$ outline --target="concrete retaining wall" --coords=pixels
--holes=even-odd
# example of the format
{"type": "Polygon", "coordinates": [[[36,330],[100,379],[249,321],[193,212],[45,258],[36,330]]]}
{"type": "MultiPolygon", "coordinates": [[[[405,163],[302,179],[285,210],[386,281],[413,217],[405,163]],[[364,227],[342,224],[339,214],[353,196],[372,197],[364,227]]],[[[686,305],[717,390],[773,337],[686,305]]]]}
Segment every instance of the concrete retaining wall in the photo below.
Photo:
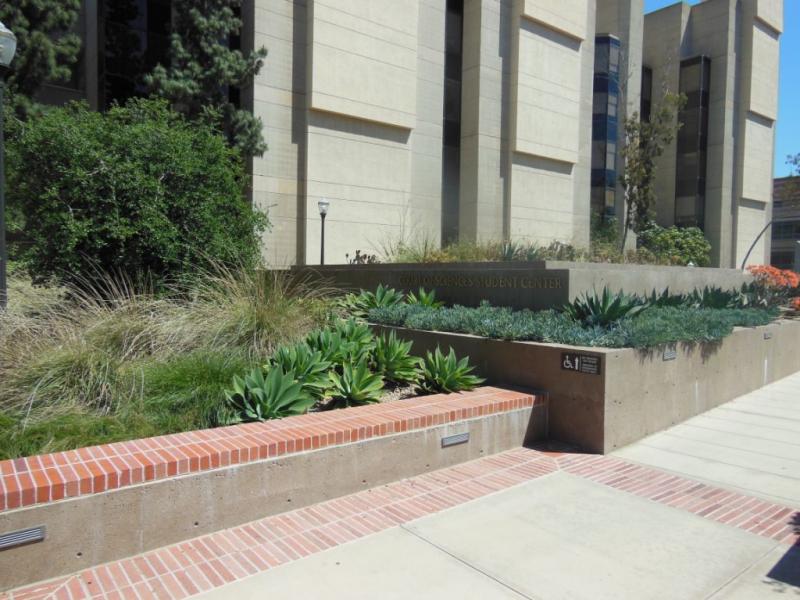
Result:
{"type": "Polygon", "coordinates": [[[623,265],[553,261],[533,262],[418,264],[341,265],[318,267],[296,267],[292,271],[313,279],[323,279],[333,286],[350,290],[366,289],[373,290],[380,284],[406,291],[415,291],[422,287],[435,290],[438,298],[448,303],[475,307],[486,299],[493,305],[537,310],[562,306],[588,291],[601,290],[607,285],[612,291],[623,290],[628,293],[649,294],[654,290],[660,293],[666,289],[683,293],[707,286],[714,286],[726,289],[739,289],[745,283],[751,280],[751,276],[735,269],[697,268],[639,265],[623,265]]]}
{"type": "Polygon", "coordinates": [[[415,354],[440,347],[453,347],[459,356],[468,356],[481,375],[497,385],[514,385],[546,390],[549,400],[549,430],[551,439],[575,444],[590,452],[607,453],[624,446],[800,370],[800,321],[781,321],[762,327],[737,329],[728,337],[718,343],[700,344],[677,344],[674,355],[664,353],[664,348],[653,350],[582,348],[552,344],[493,340],[469,335],[374,326],[378,330],[394,329],[401,337],[413,341],[415,354]],[[576,353],[598,359],[600,364],[598,375],[565,370],[562,366],[564,353],[576,353]]]}
{"type": "Polygon", "coordinates": [[[229,466],[183,476],[167,478],[104,492],[0,513],[0,533],[43,525],[47,526],[46,541],[0,552],[0,591],[62,575],[272,515],[496,453],[546,438],[547,404],[541,397],[534,405],[450,423],[265,460],[229,466]],[[442,437],[469,432],[469,442],[443,449],[442,437]]]}

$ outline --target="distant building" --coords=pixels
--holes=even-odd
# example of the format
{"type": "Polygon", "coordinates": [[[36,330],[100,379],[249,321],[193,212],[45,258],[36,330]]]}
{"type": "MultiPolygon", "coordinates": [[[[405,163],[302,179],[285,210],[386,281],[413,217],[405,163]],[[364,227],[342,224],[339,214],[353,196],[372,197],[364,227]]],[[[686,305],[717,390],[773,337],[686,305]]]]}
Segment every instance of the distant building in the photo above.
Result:
{"type": "MultiPolygon", "coordinates": [[[[619,184],[624,119],[632,113],[647,116],[662,96],[662,84],[689,97],[680,134],[659,165],[657,220],[660,224],[701,226],[712,244],[714,265],[735,266],[770,217],[782,0],[706,0],[695,6],[681,3],[644,16],[643,0],[243,0],[241,38],[230,41],[246,50],[266,45],[270,55],[250,88],[230,91],[230,97],[262,118],[269,151],[251,162],[253,203],[269,210],[273,227],[265,236],[265,255],[272,264],[313,264],[320,255],[318,200],[330,199],[326,256],[338,263],[357,250],[372,252],[405,236],[437,243],[509,239],[545,244],[558,241],[588,246],[591,222],[623,214],[623,194],[619,184]]],[[[141,75],[165,60],[173,8],[169,0],[85,0],[79,28],[85,41],[80,69],[70,86],[49,87],[43,95],[54,103],[81,96],[97,109],[142,92],[141,75]]],[[[769,236],[752,252],[752,263],[768,261],[769,236]]]]}
{"type": "Polygon", "coordinates": [[[800,240],[800,176],[775,179],[774,186],[773,218],[772,233],[771,256],[770,264],[783,269],[798,268],[795,262],[796,249],[800,240]]]}

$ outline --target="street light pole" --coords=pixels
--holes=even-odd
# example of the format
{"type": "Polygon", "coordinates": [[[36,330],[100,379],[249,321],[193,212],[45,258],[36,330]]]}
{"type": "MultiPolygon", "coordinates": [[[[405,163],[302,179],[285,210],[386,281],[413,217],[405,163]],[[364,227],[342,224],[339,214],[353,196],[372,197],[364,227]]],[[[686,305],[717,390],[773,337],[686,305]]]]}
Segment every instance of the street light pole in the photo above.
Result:
{"type": "Polygon", "coordinates": [[[330,206],[330,202],[324,198],[318,202],[319,213],[321,218],[321,235],[320,264],[325,265],[325,221],[330,206]]]}
{"type": "Polygon", "coordinates": [[[5,180],[4,157],[4,97],[5,79],[16,51],[17,41],[15,35],[0,22],[0,310],[5,310],[7,306],[8,295],[7,278],[7,266],[8,260],[5,231],[5,180]]]}

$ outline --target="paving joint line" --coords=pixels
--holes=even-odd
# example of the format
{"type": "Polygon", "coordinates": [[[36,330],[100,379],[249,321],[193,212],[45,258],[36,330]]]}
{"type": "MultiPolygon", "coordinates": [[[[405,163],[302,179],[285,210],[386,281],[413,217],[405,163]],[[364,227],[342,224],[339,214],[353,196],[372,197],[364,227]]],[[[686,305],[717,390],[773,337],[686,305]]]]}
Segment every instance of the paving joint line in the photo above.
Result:
{"type": "Polygon", "coordinates": [[[537,596],[531,596],[524,593],[496,577],[486,572],[464,559],[456,555],[445,548],[439,545],[418,533],[406,527],[406,524],[400,524],[398,527],[404,531],[457,561],[472,570],[495,582],[515,594],[527,600],[544,600],[537,596]]]}

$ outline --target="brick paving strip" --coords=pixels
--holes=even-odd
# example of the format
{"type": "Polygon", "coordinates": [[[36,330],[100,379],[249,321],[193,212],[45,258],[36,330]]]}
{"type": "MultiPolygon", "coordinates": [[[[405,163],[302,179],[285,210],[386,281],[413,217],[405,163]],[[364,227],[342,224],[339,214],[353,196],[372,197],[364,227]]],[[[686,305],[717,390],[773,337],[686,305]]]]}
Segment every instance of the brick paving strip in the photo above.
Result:
{"type": "Polygon", "coordinates": [[[484,387],[467,393],[418,397],[396,402],[314,413],[261,423],[248,424],[141,439],[37,456],[0,461],[0,511],[9,510],[117,489],[128,486],[307,451],[425,428],[529,407],[546,402],[545,397],[490,387],[484,387]]]}
{"type": "Polygon", "coordinates": [[[3,600],[85,599],[92,598],[114,599],[185,598],[307,556],[553,473],[559,470],[721,523],[787,544],[800,544],[800,535],[789,525],[794,509],[607,456],[549,453],[520,448],[256,521],[47,582],[0,595],[3,600]]]}

